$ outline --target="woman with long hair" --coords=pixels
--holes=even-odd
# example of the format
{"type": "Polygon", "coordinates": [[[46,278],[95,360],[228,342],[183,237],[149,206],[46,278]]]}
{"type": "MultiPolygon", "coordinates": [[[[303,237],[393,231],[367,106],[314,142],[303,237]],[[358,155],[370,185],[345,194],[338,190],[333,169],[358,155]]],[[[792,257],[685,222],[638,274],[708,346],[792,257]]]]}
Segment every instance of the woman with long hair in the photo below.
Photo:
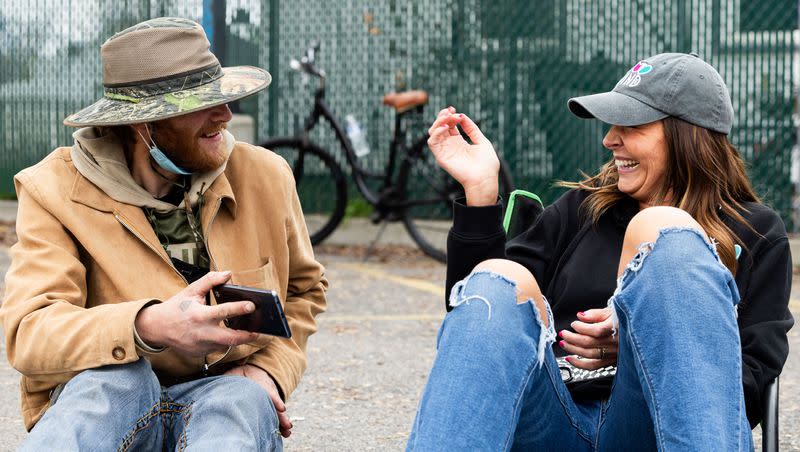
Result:
{"type": "Polygon", "coordinates": [[[438,164],[462,184],[466,197],[455,202],[453,227],[448,238],[447,314],[439,332],[437,355],[421,400],[407,447],[415,450],[752,450],[751,430],[761,419],[761,398],[767,383],[779,375],[788,354],[787,332],[794,323],[787,306],[791,284],[791,260],[786,230],[779,216],[760,202],[748,179],[742,159],[727,137],[733,125],[733,109],[727,89],[718,71],[693,54],[666,53],[639,61],[609,92],[569,99],[569,109],[580,118],[597,118],[611,126],[602,143],[613,155],[597,174],[563,185],[571,189],[546,209],[528,230],[506,243],[497,188],[498,161],[492,145],[469,118],[450,107],[441,111],[430,129],[429,144],[438,164]],[[465,130],[472,144],[461,138],[456,125],[465,130]]]}

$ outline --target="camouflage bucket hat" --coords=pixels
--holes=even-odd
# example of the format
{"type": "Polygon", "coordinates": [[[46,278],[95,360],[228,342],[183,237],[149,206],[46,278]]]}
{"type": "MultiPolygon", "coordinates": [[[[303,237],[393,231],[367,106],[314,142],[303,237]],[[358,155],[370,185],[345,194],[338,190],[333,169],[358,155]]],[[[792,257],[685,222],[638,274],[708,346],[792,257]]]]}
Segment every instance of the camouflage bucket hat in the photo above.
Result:
{"type": "Polygon", "coordinates": [[[158,18],[146,21],[124,30],[109,38],[101,47],[104,93],[103,99],[65,118],[64,125],[77,127],[121,125],[154,121],[177,116],[227,103],[253,94],[269,85],[272,76],[263,69],[247,66],[222,68],[218,60],[210,51],[210,44],[201,26],[190,20],[179,18],[158,18]]]}

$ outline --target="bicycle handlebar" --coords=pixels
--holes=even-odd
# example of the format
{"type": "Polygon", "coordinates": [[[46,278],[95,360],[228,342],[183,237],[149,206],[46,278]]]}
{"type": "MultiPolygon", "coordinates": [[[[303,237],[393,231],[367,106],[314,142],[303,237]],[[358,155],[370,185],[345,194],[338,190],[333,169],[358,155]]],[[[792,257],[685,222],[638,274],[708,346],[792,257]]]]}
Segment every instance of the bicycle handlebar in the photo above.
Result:
{"type": "Polygon", "coordinates": [[[317,41],[312,41],[310,45],[307,49],[304,56],[298,61],[297,59],[291,59],[289,64],[291,69],[324,79],[326,75],[325,71],[319,68],[315,64],[315,57],[320,48],[320,43],[317,41]]]}
{"type": "Polygon", "coordinates": [[[313,64],[315,61],[315,55],[320,49],[320,44],[317,40],[313,40],[310,44],[306,51],[306,56],[309,62],[313,64]]]}

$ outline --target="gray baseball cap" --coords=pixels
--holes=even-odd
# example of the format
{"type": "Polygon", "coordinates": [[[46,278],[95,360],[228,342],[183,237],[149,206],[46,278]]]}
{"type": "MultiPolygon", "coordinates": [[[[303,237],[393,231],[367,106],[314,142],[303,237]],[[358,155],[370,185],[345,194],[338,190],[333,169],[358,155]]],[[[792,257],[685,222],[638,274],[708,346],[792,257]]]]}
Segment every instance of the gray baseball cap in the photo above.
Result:
{"type": "Polygon", "coordinates": [[[581,118],[596,118],[611,125],[631,126],[645,124],[671,116],[726,135],[730,133],[733,121],[733,109],[728,90],[724,81],[718,72],[695,54],[671,53],[662,53],[640,61],[627,72],[612,91],[573,98],[568,101],[569,111],[581,118]]]}

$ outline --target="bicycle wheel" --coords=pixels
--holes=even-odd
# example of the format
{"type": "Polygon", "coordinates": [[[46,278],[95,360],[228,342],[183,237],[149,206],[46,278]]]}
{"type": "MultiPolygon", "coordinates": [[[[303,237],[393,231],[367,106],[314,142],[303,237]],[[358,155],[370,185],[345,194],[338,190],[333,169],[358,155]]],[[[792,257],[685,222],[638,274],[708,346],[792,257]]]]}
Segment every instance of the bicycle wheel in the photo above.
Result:
{"type": "MultiPolygon", "coordinates": [[[[406,186],[406,199],[409,204],[405,211],[403,219],[406,229],[422,251],[433,258],[446,263],[446,239],[453,222],[452,204],[454,200],[465,195],[462,186],[437,165],[431,153],[424,149],[419,154],[404,160],[403,171],[407,171],[406,186]]],[[[500,194],[505,200],[513,188],[513,183],[505,162],[501,158],[499,179],[500,183],[500,194]]]]}
{"type": "Polygon", "coordinates": [[[320,243],[331,234],[343,218],[347,201],[347,189],[345,177],[340,166],[327,151],[310,142],[304,145],[299,138],[288,137],[269,140],[259,145],[278,154],[286,160],[292,168],[311,243],[315,245],[320,243]]]}

